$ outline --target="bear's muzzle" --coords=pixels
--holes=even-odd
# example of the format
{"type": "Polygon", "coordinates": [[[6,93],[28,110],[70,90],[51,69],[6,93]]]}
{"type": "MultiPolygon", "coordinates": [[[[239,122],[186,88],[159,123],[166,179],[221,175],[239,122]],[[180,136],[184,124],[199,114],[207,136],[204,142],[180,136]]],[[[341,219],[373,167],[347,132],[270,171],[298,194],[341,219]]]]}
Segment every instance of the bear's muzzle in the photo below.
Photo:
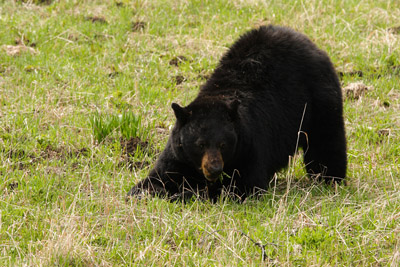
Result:
{"type": "Polygon", "coordinates": [[[202,158],[201,169],[206,179],[211,182],[215,182],[221,175],[223,171],[224,163],[222,156],[219,150],[215,149],[211,149],[213,150],[207,150],[204,154],[202,158]]]}

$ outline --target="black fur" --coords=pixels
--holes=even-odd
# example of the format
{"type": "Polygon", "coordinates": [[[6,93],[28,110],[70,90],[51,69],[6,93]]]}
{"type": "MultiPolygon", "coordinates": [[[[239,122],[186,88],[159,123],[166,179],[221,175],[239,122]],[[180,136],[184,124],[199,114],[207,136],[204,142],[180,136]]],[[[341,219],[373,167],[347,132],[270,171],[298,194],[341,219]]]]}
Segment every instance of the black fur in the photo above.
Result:
{"type": "Polygon", "coordinates": [[[266,189],[274,173],[287,166],[289,158],[299,148],[303,149],[307,172],[311,175],[330,181],[338,182],[345,178],[347,161],[341,90],[338,78],[329,57],[304,35],[285,27],[267,26],[247,32],[236,42],[223,57],[209,80],[202,86],[198,96],[191,104],[183,108],[176,104],[172,105],[177,120],[165,149],[160,156],[149,176],[132,188],[128,195],[138,195],[145,191],[155,195],[174,197],[190,197],[193,193],[204,192],[208,197],[215,198],[224,187],[241,196],[249,195],[259,189],[266,189]],[[222,166],[224,173],[231,176],[215,180],[222,166]],[[203,157],[207,151],[207,159],[203,157]],[[209,174],[209,179],[204,178],[209,174]]]}

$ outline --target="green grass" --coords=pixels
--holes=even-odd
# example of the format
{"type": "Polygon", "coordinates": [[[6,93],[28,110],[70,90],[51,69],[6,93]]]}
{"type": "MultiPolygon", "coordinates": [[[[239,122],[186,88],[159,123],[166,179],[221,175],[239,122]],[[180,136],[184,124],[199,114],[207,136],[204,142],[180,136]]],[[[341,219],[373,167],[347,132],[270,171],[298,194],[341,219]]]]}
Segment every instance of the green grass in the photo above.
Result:
{"type": "Polygon", "coordinates": [[[90,123],[93,130],[93,135],[98,143],[100,143],[108,137],[109,137],[114,133],[121,137],[125,139],[137,138],[147,140],[149,137],[150,129],[142,124],[142,118],[129,111],[125,111],[120,114],[114,114],[114,115],[95,113],[90,119],[90,123]]]}
{"type": "Polygon", "coordinates": [[[166,265],[189,266],[257,266],[262,265],[295,266],[399,266],[400,260],[400,34],[396,27],[400,27],[400,4],[396,1],[371,0],[359,1],[263,1],[259,0],[175,1],[128,1],[22,1],[2,0],[0,4],[0,176],[0,266],[132,266],[166,265]],[[259,25],[269,23],[285,25],[305,33],[320,47],[328,52],[337,70],[345,74],[342,78],[343,86],[360,81],[372,88],[359,98],[344,100],[349,162],[348,185],[334,188],[312,182],[306,177],[300,157],[295,157],[290,167],[277,175],[268,192],[259,199],[249,199],[240,204],[225,198],[214,204],[207,201],[194,201],[186,204],[169,202],[155,198],[125,202],[125,195],[135,183],[146,176],[165,144],[174,119],[170,104],[174,101],[186,106],[196,95],[199,87],[213,70],[224,51],[244,32],[259,25]],[[362,72],[362,77],[350,74],[355,71],[362,72]],[[176,64],[171,64],[178,58],[185,59],[176,64]]]}

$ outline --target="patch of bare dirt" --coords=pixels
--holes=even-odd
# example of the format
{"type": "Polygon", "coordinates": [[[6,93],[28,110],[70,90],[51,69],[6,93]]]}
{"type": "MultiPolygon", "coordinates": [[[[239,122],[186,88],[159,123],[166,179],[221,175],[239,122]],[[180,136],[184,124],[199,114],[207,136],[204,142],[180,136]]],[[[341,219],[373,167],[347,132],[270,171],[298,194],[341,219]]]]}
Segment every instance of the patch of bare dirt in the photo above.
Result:
{"type": "Polygon", "coordinates": [[[190,60],[186,57],[182,55],[179,55],[175,57],[169,61],[169,64],[175,66],[180,66],[178,65],[184,62],[188,61],[190,60]]]}
{"type": "Polygon", "coordinates": [[[357,70],[355,70],[353,71],[344,72],[340,71],[339,70],[338,74],[341,79],[343,76],[360,77],[363,77],[363,71],[357,70]]]}
{"type": "Polygon", "coordinates": [[[390,30],[388,31],[394,34],[400,34],[400,26],[393,26],[395,27],[391,27],[387,30],[390,30]]]}
{"type": "Polygon", "coordinates": [[[390,136],[391,132],[391,130],[389,129],[381,129],[377,131],[377,132],[380,137],[389,136],[390,136]]]}
{"type": "Polygon", "coordinates": [[[11,192],[18,188],[18,184],[19,186],[18,182],[14,181],[15,182],[10,182],[7,186],[8,188],[11,192]]]}
{"type": "Polygon", "coordinates": [[[340,79],[344,79],[342,78],[346,76],[349,77],[357,77],[361,78],[366,76],[369,77],[381,78],[382,76],[391,75],[399,75],[400,73],[400,65],[388,65],[390,66],[372,67],[368,68],[364,71],[359,70],[339,71],[337,73],[340,79]]]}
{"type": "Polygon", "coordinates": [[[13,166],[21,170],[29,167],[43,160],[53,159],[60,160],[66,160],[67,158],[76,157],[87,156],[89,153],[89,149],[85,148],[70,150],[65,149],[67,148],[61,147],[54,147],[50,145],[40,151],[38,155],[34,153],[28,152],[22,149],[17,149],[3,150],[2,152],[7,158],[11,160],[13,166]]]}
{"type": "Polygon", "coordinates": [[[186,82],[186,78],[184,76],[180,75],[177,75],[173,77],[173,79],[176,85],[182,84],[185,80],[186,82]]]}
{"type": "Polygon", "coordinates": [[[122,72],[121,72],[116,68],[113,66],[112,66],[107,69],[109,69],[109,73],[106,75],[110,78],[114,78],[122,74],[122,72]]]}
{"type": "Polygon", "coordinates": [[[16,38],[14,42],[16,46],[17,45],[22,45],[32,47],[36,47],[36,43],[31,41],[31,40],[28,39],[23,37],[22,38],[18,37],[19,38],[16,38]]]}
{"type": "Polygon", "coordinates": [[[121,146],[124,152],[124,154],[129,155],[135,155],[136,151],[139,146],[142,150],[146,150],[147,149],[149,145],[148,141],[143,141],[139,138],[137,137],[133,137],[127,140],[123,138],[120,139],[121,146]]]}
{"type": "Polygon", "coordinates": [[[43,5],[49,5],[54,1],[52,0],[17,0],[16,2],[26,3],[30,4],[43,5]]]}
{"type": "Polygon", "coordinates": [[[121,148],[123,149],[123,154],[122,159],[120,163],[120,165],[127,165],[129,169],[141,169],[149,165],[149,161],[135,161],[134,157],[139,147],[141,151],[145,151],[149,149],[150,147],[148,141],[143,141],[139,138],[138,137],[134,137],[129,139],[121,138],[120,139],[121,148]]]}
{"type": "Polygon", "coordinates": [[[131,30],[134,32],[142,31],[147,27],[146,22],[142,21],[135,21],[137,22],[133,22],[132,25],[131,30]]]}
{"type": "Polygon", "coordinates": [[[69,150],[67,148],[63,147],[55,147],[51,145],[48,145],[45,149],[40,152],[40,157],[37,159],[50,159],[65,160],[68,158],[76,157],[78,158],[82,156],[87,156],[89,153],[89,149],[88,149],[84,147],[84,148],[69,150]]]}
{"type": "Polygon", "coordinates": [[[97,23],[108,24],[107,20],[104,17],[100,16],[88,16],[85,18],[87,21],[91,21],[93,23],[97,23]]]}
{"type": "Polygon", "coordinates": [[[40,68],[30,65],[26,66],[24,68],[25,73],[26,72],[37,72],[41,69],[40,68]]]}

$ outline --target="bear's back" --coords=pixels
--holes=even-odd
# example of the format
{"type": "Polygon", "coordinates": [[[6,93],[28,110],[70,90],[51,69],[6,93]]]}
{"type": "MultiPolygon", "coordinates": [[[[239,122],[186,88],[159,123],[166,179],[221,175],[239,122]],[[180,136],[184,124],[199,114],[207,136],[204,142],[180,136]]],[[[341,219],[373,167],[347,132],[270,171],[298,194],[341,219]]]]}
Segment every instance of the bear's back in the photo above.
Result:
{"type": "Polygon", "coordinates": [[[329,58],[326,53],[321,50],[306,36],[291,29],[284,27],[270,25],[260,27],[249,32],[240,37],[232,46],[222,58],[213,74],[201,90],[200,95],[205,94],[223,94],[227,95],[231,94],[250,93],[262,90],[267,90],[274,94],[274,90],[281,90],[281,93],[286,93],[285,88],[293,84],[300,84],[305,85],[316,78],[323,68],[329,77],[333,69],[329,58]]]}

